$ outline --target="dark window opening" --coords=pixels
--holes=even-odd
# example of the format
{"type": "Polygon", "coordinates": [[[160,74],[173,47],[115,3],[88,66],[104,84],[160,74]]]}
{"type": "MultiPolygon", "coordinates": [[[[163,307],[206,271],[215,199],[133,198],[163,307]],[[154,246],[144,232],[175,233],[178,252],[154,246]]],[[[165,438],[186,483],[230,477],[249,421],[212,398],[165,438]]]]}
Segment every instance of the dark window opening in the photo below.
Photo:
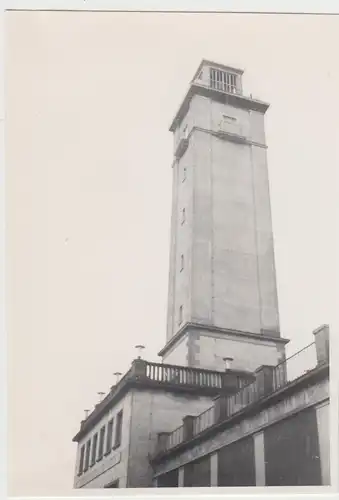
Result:
{"type": "Polygon", "coordinates": [[[86,444],[86,450],[85,459],[84,472],[86,472],[88,470],[89,466],[90,458],[91,440],[88,440],[86,444]]]}
{"type": "Polygon", "coordinates": [[[210,486],[211,476],[210,455],[209,455],[198,460],[185,465],[184,468],[184,487],[206,487],[210,486]]]}
{"type": "Polygon", "coordinates": [[[113,425],[114,421],[112,418],[108,423],[107,429],[106,444],[106,449],[105,454],[109,454],[110,453],[112,449],[113,435],[113,425]]]}
{"type": "Polygon", "coordinates": [[[105,431],[105,426],[103,426],[102,428],[101,426],[99,437],[99,444],[98,457],[97,459],[98,461],[102,459],[104,450],[105,431]]]}
{"type": "Polygon", "coordinates": [[[97,448],[98,434],[96,433],[93,438],[92,446],[91,461],[91,466],[93,466],[95,464],[96,460],[97,448]]]}
{"type": "Polygon", "coordinates": [[[176,469],[161,475],[157,477],[157,487],[178,487],[178,480],[179,478],[178,473],[178,469],[176,469]]]}
{"type": "Polygon", "coordinates": [[[81,475],[83,472],[84,460],[85,450],[85,446],[84,444],[81,448],[80,452],[79,467],[78,471],[78,475],[81,475]]]}
{"type": "Polygon", "coordinates": [[[123,416],[123,412],[122,410],[117,414],[116,421],[116,427],[115,438],[114,449],[118,448],[121,444],[122,434],[122,426],[123,416]]]}
{"type": "Polygon", "coordinates": [[[210,68],[210,86],[215,89],[230,93],[237,93],[237,76],[236,74],[214,69],[215,68],[210,68]]]}

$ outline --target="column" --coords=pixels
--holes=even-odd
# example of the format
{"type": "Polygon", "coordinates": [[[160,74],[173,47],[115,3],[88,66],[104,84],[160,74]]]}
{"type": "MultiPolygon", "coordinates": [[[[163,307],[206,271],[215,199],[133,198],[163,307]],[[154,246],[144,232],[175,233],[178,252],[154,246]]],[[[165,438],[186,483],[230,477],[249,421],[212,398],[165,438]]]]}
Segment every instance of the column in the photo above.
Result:
{"type": "Polygon", "coordinates": [[[191,415],[186,415],[183,419],[183,440],[185,441],[191,439],[193,436],[193,424],[195,417],[191,415]]]}
{"type": "Polygon", "coordinates": [[[218,454],[217,452],[210,455],[210,475],[211,473],[210,482],[210,486],[218,486],[218,454]]]}
{"type": "Polygon", "coordinates": [[[317,329],[313,331],[313,333],[315,340],[317,359],[318,364],[322,364],[329,363],[329,325],[322,325],[317,329]]]}
{"type": "Polygon", "coordinates": [[[185,486],[184,481],[184,466],[183,466],[178,469],[178,487],[183,487],[185,486]]]}
{"type": "Polygon", "coordinates": [[[264,436],[264,432],[262,431],[253,435],[254,442],[254,448],[255,464],[256,482],[256,486],[266,486],[265,469],[265,457],[264,436]]]}
{"type": "Polygon", "coordinates": [[[322,485],[331,485],[330,476],[330,444],[329,427],[330,423],[329,412],[329,402],[327,401],[316,407],[316,413],[318,433],[319,447],[320,461],[321,469],[322,485]]]}

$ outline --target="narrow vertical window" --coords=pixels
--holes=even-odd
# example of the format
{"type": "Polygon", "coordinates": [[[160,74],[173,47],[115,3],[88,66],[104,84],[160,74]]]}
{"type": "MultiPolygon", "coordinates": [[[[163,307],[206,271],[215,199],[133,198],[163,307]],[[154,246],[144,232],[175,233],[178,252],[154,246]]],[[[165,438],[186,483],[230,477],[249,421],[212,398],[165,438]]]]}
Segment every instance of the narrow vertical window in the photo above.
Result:
{"type": "Polygon", "coordinates": [[[88,470],[90,461],[90,456],[91,444],[91,440],[88,440],[86,444],[85,462],[84,468],[84,472],[86,472],[88,470]]]}
{"type": "Polygon", "coordinates": [[[123,416],[123,412],[122,410],[117,414],[116,421],[116,425],[115,438],[114,449],[118,448],[121,444],[122,436],[122,428],[123,416]]]}
{"type": "Polygon", "coordinates": [[[80,457],[79,462],[78,475],[81,475],[83,472],[84,461],[85,451],[85,445],[83,445],[80,450],[80,457]]]}
{"type": "Polygon", "coordinates": [[[182,213],[181,224],[184,224],[186,219],[186,212],[184,207],[182,210],[182,213]]]}
{"type": "Polygon", "coordinates": [[[105,454],[109,454],[111,451],[112,447],[113,429],[113,425],[114,421],[112,418],[108,423],[107,429],[106,442],[106,449],[105,454]]]}
{"type": "Polygon", "coordinates": [[[182,304],[179,308],[179,313],[178,324],[180,325],[182,323],[183,319],[183,308],[182,304]]]}
{"type": "Polygon", "coordinates": [[[103,455],[104,448],[105,432],[105,426],[103,426],[102,428],[101,426],[99,437],[99,444],[98,457],[97,459],[98,461],[102,459],[103,455]]]}
{"type": "Polygon", "coordinates": [[[184,267],[184,256],[185,255],[181,254],[180,263],[180,272],[183,271],[184,267]]]}
{"type": "Polygon", "coordinates": [[[183,183],[186,179],[187,168],[185,166],[183,169],[182,181],[183,183]]]}
{"type": "Polygon", "coordinates": [[[93,438],[92,446],[91,459],[91,466],[93,466],[94,465],[96,461],[97,447],[98,437],[98,433],[96,433],[93,438]]]}

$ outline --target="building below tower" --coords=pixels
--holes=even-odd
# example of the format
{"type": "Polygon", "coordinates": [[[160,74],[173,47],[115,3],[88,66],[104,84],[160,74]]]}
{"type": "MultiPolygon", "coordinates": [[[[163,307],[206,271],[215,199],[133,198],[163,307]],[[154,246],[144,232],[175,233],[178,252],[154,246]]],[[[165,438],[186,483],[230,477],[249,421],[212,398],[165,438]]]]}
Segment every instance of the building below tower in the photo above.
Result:
{"type": "Polygon", "coordinates": [[[324,326],[314,332],[315,341],[277,366],[261,366],[252,373],[227,368],[223,372],[148,362],[140,358],[133,361],[131,368],[87,418],[81,424],[81,428],[73,440],[78,443],[74,488],[127,488],[223,486],[277,486],[330,485],[329,416],[329,328],[324,326]]]}

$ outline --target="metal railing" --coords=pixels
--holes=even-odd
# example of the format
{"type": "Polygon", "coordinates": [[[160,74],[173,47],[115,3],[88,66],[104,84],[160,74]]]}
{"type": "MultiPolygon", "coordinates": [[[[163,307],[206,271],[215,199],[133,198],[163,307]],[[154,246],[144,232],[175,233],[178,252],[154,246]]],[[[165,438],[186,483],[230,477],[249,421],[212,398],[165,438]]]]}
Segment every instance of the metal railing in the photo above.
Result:
{"type": "MultiPolygon", "coordinates": [[[[257,372],[257,376],[255,380],[242,388],[234,394],[219,397],[218,402],[194,418],[192,435],[188,439],[198,435],[218,422],[228,419],[246,407],[256,402],[263,397],[267,396],[286,386],[313,369],[317,366],[317,361],[315,343],[313,342],[304,348],[274,367],[268,366],[257,372]]],[[[184,426],[183,426],[168,434],[163,451],[168,450],[184,442],[184,426]]]]}
{"type": "Polygon", "coordinates": [[[313,342],[285,360],[275,367],[273,373],[273,380],[274,390],[277,390],[293,380],[295,380],[315,367],[317,363],[317,356],[314,342],[313,342]]]}
{"type": "Polygon", "coordinates": [[[196,435],[200,433],[211,426],[215,423],[215,406],[212,406],[202,413],[195,418],[193,422],[193,435],[196,435]]]}

